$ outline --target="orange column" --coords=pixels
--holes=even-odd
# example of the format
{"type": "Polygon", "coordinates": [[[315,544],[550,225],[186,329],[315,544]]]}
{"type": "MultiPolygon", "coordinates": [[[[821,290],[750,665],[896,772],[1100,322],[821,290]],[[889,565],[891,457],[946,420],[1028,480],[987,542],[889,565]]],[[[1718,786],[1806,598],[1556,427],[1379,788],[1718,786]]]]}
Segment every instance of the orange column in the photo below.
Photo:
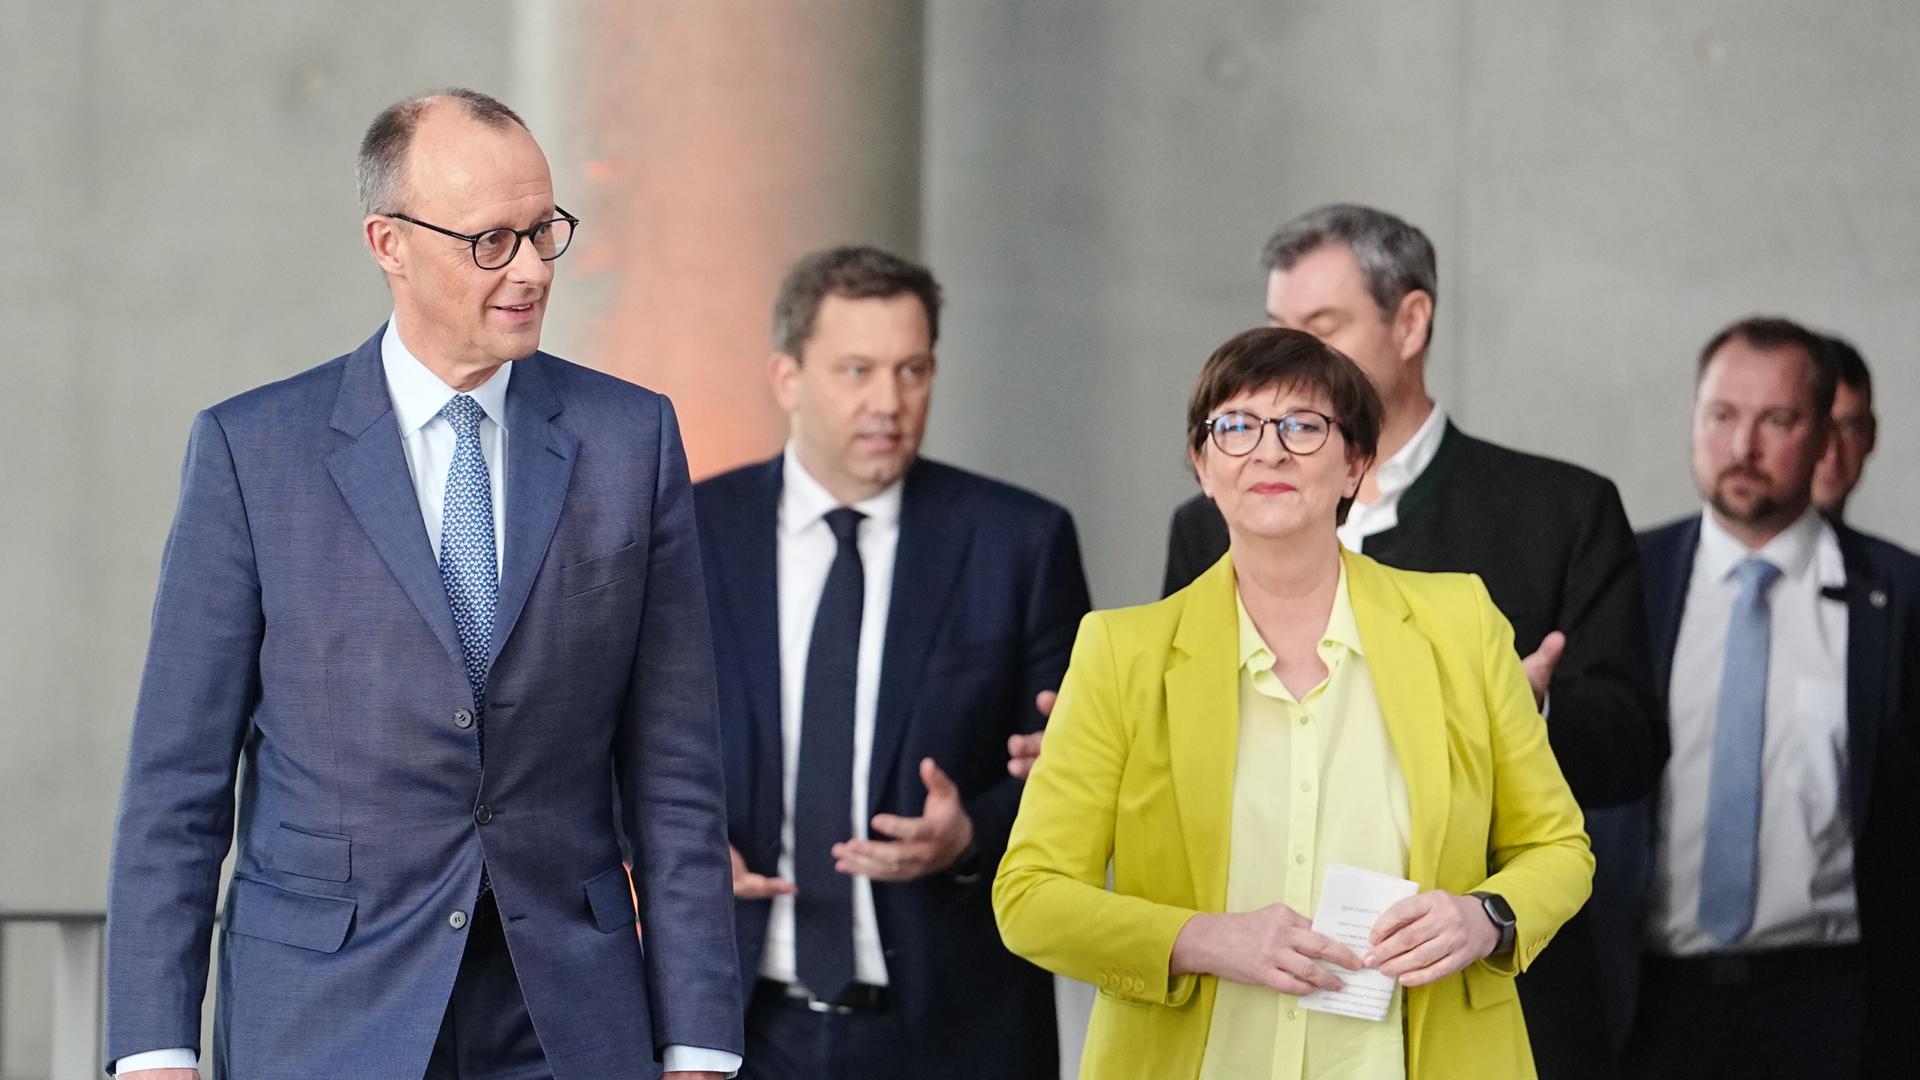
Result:
{"type": "Polygon", "coordinates": [[[547,54],[578,58],[549,66],[543,87],[567,114],[565,149],[555,164],[557,186],[586,185],[577,213],[585,220],[560,307],[583,361],[669,394],[677,405],[694,475],[699,477],[769,455],[784,441],[786,425],[765,380],[774,294],[788,264],[808,250],[843,242],[868,242],[911,255],[918,247],[923,14],[918,0],[588,0],[548,36],[547,54]]]}

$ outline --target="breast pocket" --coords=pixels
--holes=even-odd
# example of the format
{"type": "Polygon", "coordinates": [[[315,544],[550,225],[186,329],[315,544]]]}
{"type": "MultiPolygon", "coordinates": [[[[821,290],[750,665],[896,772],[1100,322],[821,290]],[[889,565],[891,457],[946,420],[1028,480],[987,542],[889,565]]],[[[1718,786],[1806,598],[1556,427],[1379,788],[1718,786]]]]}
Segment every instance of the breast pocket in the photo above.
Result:
{"type": "Polygon", "coordinates": [[[646,547],[638,540],[614,552],[562,567],[559,573],[562,592],[565,597],[573,597],[598,590],[635,576],[645,567],[646,547]]]}
{"type": "Polygon", "coordinates": [[[1795,687],[1792,726],[1793,774],[1796,799],[1808,835],[1818,840],[1840,840],[1849,829],[1844,811],[1848,755],[1848,735],[1845,689],[1838,680],[1799,679],[1795,687]]]}
{"type": "Polygon", "coordinates": [[[936,645],[929,656],[928,670],[941,673],[996,672],[1011,667],[1017,645],[1012,639],[987,639],[936,645]]]}

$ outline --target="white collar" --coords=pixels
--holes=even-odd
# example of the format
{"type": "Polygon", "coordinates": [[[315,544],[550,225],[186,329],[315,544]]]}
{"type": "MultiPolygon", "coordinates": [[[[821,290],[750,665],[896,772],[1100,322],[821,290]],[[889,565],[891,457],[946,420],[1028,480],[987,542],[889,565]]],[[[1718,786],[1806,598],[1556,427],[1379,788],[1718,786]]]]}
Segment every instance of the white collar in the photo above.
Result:
{"type": "Polygon", "coordinates": [[[1376,467],[1376,482],[1382,498],[1397,494],[1407,489],[1431,463],[1439,448],[1447,423],[1447,416],[1443,407],[1436,401],[1427,417],[1408,442],[1389,458],[1376,467]]]}
{"type": "MultiPolygon", "coordinates": [[[[799,463],[790,441],[783,451],[783,481],[780,505],[780,529],[788,535],[793,535],[820,521],[830,511],[843,505],[799,463]]],[[[893,524],[899,519],[904,485],[904,477],[872,497],[853,504],[852,508],[878,523],[893,524]]]]}
{"type": "MultiPolygon", "coordinates": [[[[457,392],[419,361],[403,342],[397,329],[397,318],[390,317],[381,341],[381,358],[388,390],[402,438],[409,436],[436,417],[457,392]]],[[[467,393],[498,426],[505,430],[505,399],[513,363],[501,365],[485,382],[467,393]]]]}
{"type": "Polygon", "coordinates": [[[1791,580],[1803,575],[1813,563],[1816,551],[1830,543],[1837,549],[1837,539],[1831,539],[1831,527],[1817,509],[1810,507],[1793,523],[1777,534],[1757,551],[1752,551],[1716,520],[1712,508],[1703,508],[1700,540],[1695,562],[1713,581],[1727,580],[1740,564],[1750,558],[1758,558],[1770,563],[1791,580]]]}

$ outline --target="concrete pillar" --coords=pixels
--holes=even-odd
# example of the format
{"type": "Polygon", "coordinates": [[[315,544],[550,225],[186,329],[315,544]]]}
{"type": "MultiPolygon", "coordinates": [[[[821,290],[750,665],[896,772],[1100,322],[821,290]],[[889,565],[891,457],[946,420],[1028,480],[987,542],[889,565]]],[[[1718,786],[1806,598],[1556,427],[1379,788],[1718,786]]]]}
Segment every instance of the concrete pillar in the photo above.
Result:
{"type": "Polygon", "coordinates": [[[516,69],[536,108],[528,118],[554,161],[558,200],[584,220],[549,327],[549,348],[673,396],[696,477],[770,454],[783,442],[786,425],[765,382],[773,296],[787,265],[806,251],[840,242],[868,242],[913,256],[919,244],[922,5],[916,0],[794,0],[771,5],[753,0],[582,0],[548,17],[560,21],[540,34],[551,47],[517,52],[516,69]],[[565,116],[540,116],[542,101],[562,103],[565,116]]]}

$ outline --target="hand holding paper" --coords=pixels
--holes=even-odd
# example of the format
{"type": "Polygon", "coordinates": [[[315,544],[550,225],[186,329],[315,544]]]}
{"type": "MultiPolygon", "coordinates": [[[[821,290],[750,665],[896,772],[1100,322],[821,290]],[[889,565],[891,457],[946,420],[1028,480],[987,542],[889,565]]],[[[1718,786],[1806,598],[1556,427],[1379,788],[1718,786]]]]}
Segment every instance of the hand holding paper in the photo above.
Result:
{"type": "Polygon", "coordinates": [[[1501,936],[1477,898],[1434,890],[1400,901],[1387,910],[1372,931],[1373,947],[1364,959],[1383,974],[1397,978],[1401,986],[1412,987],[1429,984],[1461,970],[1492,952],[1501,936]]]}
{"type": "Polygon", "coordinates": [[[1195,915],[1180,931],[1173,948],[1169,971],[1175,975],[1191,973],[1209,974],[1246,985],[1261,986],[1299,997],[1319,989],[1338,991],[1342,982],[1333,972],[1348,964],[1347,971],[1359,966],[1359,957],[1351,948],[1315,930],[1302,915],[1277,902],[1251,912],[1195,915]]]}
{"type": "MultiPolygon", "coordinates": [[[[1322,880],[1319,905],[1311,928],[1358,953],[1373,947],[1373,932],[1383,915],[1418,892],[1418,883],[1338,863],[1326,867],[1322,880]]],[[[1305,1009],[1376,1021],[1387,1018],[1396,984],[1393,976],[1374,969],[1363,956],[1361,969],[1335,968],[1343,986],[1334,990],[1321,989],[1300,998],[1300,1006],[1305,1009]]]]}

